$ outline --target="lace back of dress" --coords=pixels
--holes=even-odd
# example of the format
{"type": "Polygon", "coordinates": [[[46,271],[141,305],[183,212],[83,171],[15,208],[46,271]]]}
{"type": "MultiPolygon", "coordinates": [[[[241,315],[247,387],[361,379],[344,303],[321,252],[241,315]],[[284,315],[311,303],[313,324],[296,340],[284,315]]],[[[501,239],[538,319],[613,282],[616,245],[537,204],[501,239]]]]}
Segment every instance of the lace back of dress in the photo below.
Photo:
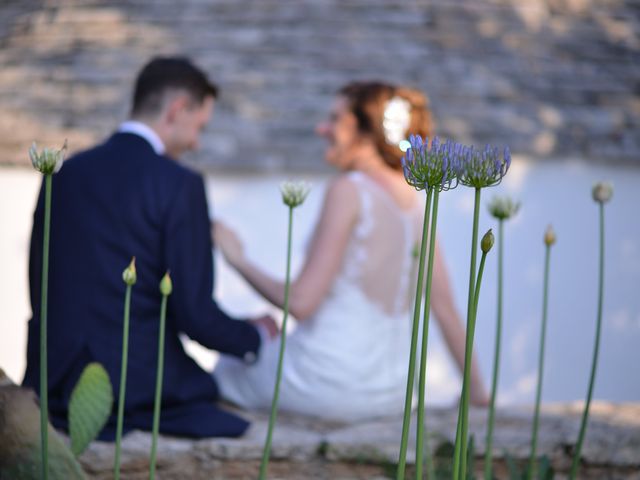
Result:
{"type": "Polygon", "coordinates": [[[376,305],[388,315],[395,316],[407,311],[415,293],[413,289],[416,263],[413,253],[419,239],[421,224],[420,207],[406,211],[397,206],[389,194],[362,173],[352,173],[351,177],[357,186],[360,194],[361,214],[346,254],[343,271],[343,279],[357,286],[370,302],[376,305]]]}

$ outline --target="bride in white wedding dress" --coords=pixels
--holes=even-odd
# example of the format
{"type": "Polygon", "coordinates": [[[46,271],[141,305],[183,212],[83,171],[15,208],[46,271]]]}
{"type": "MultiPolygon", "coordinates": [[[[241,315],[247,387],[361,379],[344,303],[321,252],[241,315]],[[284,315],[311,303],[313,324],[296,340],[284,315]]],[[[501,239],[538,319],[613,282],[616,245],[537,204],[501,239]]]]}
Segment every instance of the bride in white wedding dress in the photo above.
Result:
{"type": "MultiPolygon", "coordinates": [[[[323,207],[301,273],[291,283],[290,312],[298,321],[297,328],[287,337],[279,402],[279,409],[330,419],[350,421],[380,416],[402,414],[408,369],[415,276],[413,250],[420,239],[424,201],[404,180],[400,161],[403,154],[398,144],[411,133],[423,136],[431,135],[431,118],[426,97],[416,90],[375,82],[361,82],[347,85],[339,91],[328,120],[317,127],[317,132],[328,140],[325,159],[340,172],[328,185],[323,207]]],[[[256,363],[250,365],[223,355],[213,374],[219,386],[223,398],[244,408],[269,409],[273,393],[280,339],[263,344],[256,363]]],[[[280,307],[284,304],[284,284],[268,275],[245,257],[242,244],[233,231],[217,223],[214,229],[214,241],[230,264],[267,300],[280,307]]],[[[459,367],[464,361],[464,329],[455,308],[444,263],[437,249],[431,298],[432,308],[446,342],[459,367]]],[[[471,390],[472,402],[486,405],[487,396],[474,361],[471,390]]]]}

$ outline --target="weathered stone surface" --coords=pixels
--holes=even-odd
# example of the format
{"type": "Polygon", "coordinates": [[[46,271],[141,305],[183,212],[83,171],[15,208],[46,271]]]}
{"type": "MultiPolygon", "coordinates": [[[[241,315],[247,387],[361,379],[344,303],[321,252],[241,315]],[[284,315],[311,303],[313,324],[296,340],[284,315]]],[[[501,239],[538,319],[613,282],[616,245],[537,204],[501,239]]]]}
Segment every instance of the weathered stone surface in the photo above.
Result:
{"type": "MultiPolygon", "coordinates": [[[[402,423],[402,418],[385,418],[354,425],[326,422],[281,414],[274,435],[270,477],[287,479],[310,478],[326,479],[389,478],[397,459],[402,423]]],[[[266,414],[244,414],[254,422],[248,433],[240,439],[213,439],[194,441],[164,437],[159,442],[159,478],[227,478],[232,479],[257,478],[267,422],[266,414]]],[[[582,456],[583,464],[580,478],[606,479],[640,479],[640,404],[617,405],[597,402],[592,405],[592,413],[582,456]]],[[[573,445],[577,435],[583,406],[576,405],[550,405],[543,408],[539,432],[539,454],[548,456],[558,474],[555,478],[562,479],[570,467],[573,445]]],[[[529,454],[532,414],[531,408],[503,408],[497,413],[494,442],[494,455],[497,473],[505,479],[504,453],[508,452],[516,461],[525,462],[529,454]]],[[[148,468],[150,437],[148,433],[134,432],[124,438],[122,467],[125,478],[143,478],[148,468]]],[[[433,450],[446,441],[453,442],[456,424],[457,409],[428,409],[426,425],[429,436],[429,448],[433,450]]],[[[94,442],[80,459],[92,478],[110,478],[113,459],[113,444],[94,442]]],[[[480,470],[484,453],[486,412],[480,409],[471,409],[470,433],[474,435],[476,448],[476,467],[480,470]]],[[[415,453],[411,445],[416,434],[412,429],[408,460],[411,467],[415,453]]]]}
{"type": "Polygon", "coordinates": [[[314,124],[326,114],[332,95],[339,86],[351,79],[379,78],[411,84],[430,93],[439,134],[474,143],[508,143],[514,152],[540,158],[583,158],[600,161],[637,162],[640,151],[640,55],[638,3],[634,0],[527,0],[469,0],[414,2],[391,0],[308,0],[296,2],[275,1],[191,0],[178,3],[166,0],[100,1],[61,0],[54,2],[32,0],[0,4],[0,103],[0,164],[28,164],[27,149],[33,139],[58,145],[67,136],[74,151],[106,136],[126,114],[132,81],[138,68],[154,53],[185,53],[191,55],[221,84],[223,93],[215,119],[205,134],[202,152],[189,158],[204,167],[232,169],[321,169],[323,141],[312,136],[314,124]]]}
{"type": "MultiPolygon", "coordinates": [[[[19,387],[12,382],[0,367],[0,480],[28,480],[40,478],[42,461],[40,411],[35,393],[31,390],[19,387]]],[[[48,423],[48,456],[49,476],[50,480],[87,480],[79,464],[65,443],[64,439],[48,423]]]]}
{"type": "MultiPolygon", "coordinates": [[[[381,418],[358,424],[329,422],[281,413],[274,432],[269,479],[372,479],[393,478],[398,455],[402,421],[399,417],[381,418]]],[[[240,412],[253,423],[243,438],[232,439],[226,438],[194,440],[161,436],[158,443],[157,479],[256,479],[260,464],[268,419],[265,413],[240,412]]],[[[589,426],[583,451],[580,479],[640,479],[640,404],[616,404],[595,402],[592,406],[589,426]]],[[[32,392],[13,385],[0,371],[0,478],[14,478],[16,461],[29,468],[20,470],[19,478],[38,478],[39,440],[39,411],[32,392]]],[[[561,480],[570,466],[582,411],[582,404],[543,406],[540,424],[538,454],[547,456],[561,480]]],[[[507,478],[504,455],[507,451],[516,462],[524,463],[528,460],[532,415],[531,408],[505,408],[497,412],[494,443],[495,472],[498,478],[507,478]]],[[[121,470],[123,479],[147,479],[152,435],[134,430],[122,439],[121,470]]],[[[426,424],[429,451],[435,451],[444,444],[453,442],[457,416],[456,408],[427,409],[426,424]]],[[[89,479],[111,479],[113,474],[114,448],[113,443],[93,442],[79,459],[89,479]]],[[[61,437],[50,428],[51,460],[59,459],[51,466],[54,478],[84,478],[73,460],[61,437]],[[57,467],[65,467],[65,473],[57,467]]],[[[484,454],[486,414],[485,409],[470,409],[470,434],[475,437],[476,468],[480,471],[484,454]]],[[[415,431],[411,431],[408,456],[409,477],[413,468],[415,431]]]]}

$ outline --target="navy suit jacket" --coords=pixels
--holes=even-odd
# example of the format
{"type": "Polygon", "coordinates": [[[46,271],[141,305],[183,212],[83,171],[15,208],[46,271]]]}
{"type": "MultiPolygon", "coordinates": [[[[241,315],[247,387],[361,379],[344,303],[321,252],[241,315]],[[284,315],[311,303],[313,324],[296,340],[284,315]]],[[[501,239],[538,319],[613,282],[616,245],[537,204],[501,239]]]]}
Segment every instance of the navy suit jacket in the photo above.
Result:
{"type": "MultiPolygon", "coordinates": [[[[59,428],[67,429],[67,409],[72,391],[84,367],[90,362],[100,362],[106,369],[113,385],[116,413],[120,382],[125,286],[121,274],[132,258],[136,257],[137,281],[132,291],[124,429],[151,429],[156,372],[161,296],[158,283],[169,269],[174,287],[168,303],[160,432],[193,437],[241,435],[249,425],[246,421],[217,407],[218,391],[213,378],[185,353],[178,335],[182,333],[208,348],[240,357],[257,352],[260,344],[259,332],[250,323],[233,319],[220,310],[212,298],[214,283],[212,250],[207,203],[202,177],[171,159],[156,154],[146,139],[130,133],[116,133],[104,144],[71,157],[53,177],[48,302],[48,377],[49,407],[52,423],[59,428]]],[[[30,287],[33,318],[29,321],[26,371],[23,385],[39,390],[39,338],[44,202],[42,188],[34,216],[30,255],[30,287]]],[[[113,413],[101,435],[102,439],[114,439],[116,417],[113,413]]]]}

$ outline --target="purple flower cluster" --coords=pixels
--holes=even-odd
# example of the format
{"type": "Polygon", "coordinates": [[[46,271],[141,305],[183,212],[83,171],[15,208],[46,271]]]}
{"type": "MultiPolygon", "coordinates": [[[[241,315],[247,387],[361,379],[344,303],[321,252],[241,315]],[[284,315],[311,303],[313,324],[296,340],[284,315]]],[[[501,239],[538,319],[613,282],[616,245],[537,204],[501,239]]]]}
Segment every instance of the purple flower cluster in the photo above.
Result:
{"type": "Polygon", "coordinates": [[[423,139],[419,136],[411,135],[409,139],[411,146],[406,152],[402,160],[402,165],[406,181],[417,190],[436,188],[441,191],[457,187],[457,173],[459,169],[459,160],[463,145],[448,140],[441,142],[438,137],[434,137],[430,143],[428,138],[423,139]]]}
{"type": "Polygon", "coordinates": [[[493,147],[486,145],[485,149],[481,151],[473,147],[465,147],[460,160],[461,167],[458,177],[458,181],[464,185],[477,188],[483,188],[498,185],[510,167],[511,159],[509,148],[505,147],[502,154],[498,148],[493,147]]]}
{"type": "Polygon", "coordinates": [[[411,135],[409,141],[411,146],[406,152],[402,160],[403,169],[406,181],[417,190],[435,188],[441,191],[455,188],[458,183],[477,188],[482,188],[498,184],[507,172],[511,162],[511,157],[507,146],[501,154],[499,150],[488,145],[481,151],[471,146],[467,146],[450,140],[442,142],[436,137],[429,142],[428,138],[423,139],[419,136],[411,135]]]}

